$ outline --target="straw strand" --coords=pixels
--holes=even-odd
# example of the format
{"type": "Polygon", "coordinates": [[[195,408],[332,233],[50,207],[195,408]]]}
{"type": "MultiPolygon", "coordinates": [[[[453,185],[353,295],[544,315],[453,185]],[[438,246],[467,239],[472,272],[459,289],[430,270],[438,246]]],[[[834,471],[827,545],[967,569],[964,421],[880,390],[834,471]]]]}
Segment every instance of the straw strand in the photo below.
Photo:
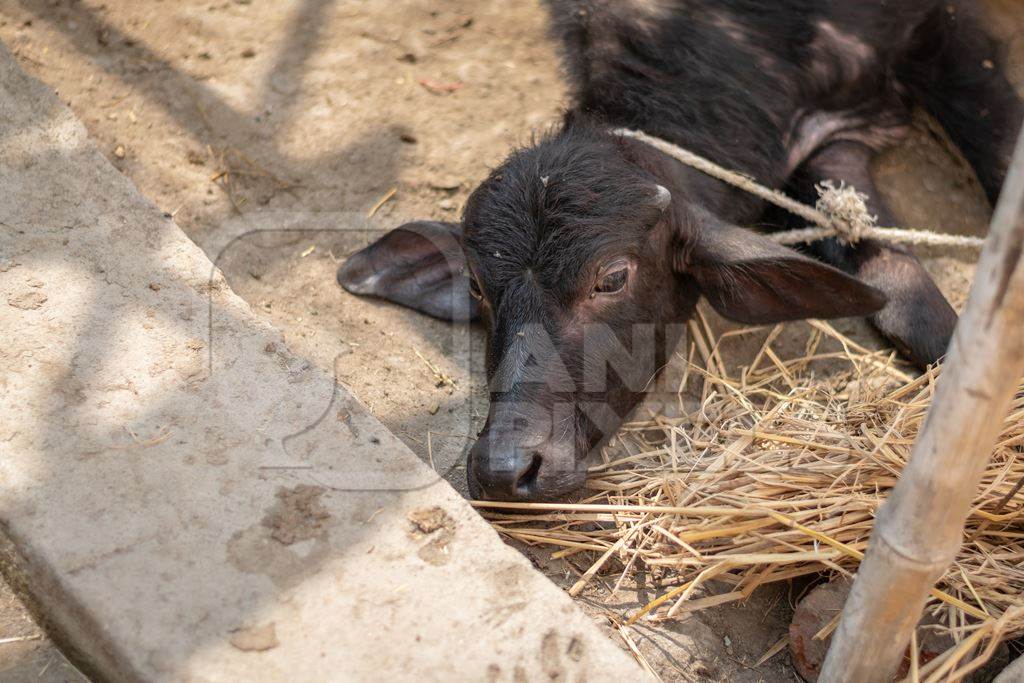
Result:
{"type": "MultiPolygon", "coordinates": [[[[692,368],[684,396],[701,397],[682,418],[655,417],[626,424],[617,438],[623,444],[606,450],[605,463],[592,468],[588,482],[589,496],[578,503],[475,503],[505,537],[591,558],[573,593],[582,595],[602,575],[612,576],[617,588],[629,586],[642,573],[671,588],[658,598],[622,615],[624,624],[680,618],[696,610],[741,599],[763,584],[829,571],[850,575],[858,570],[877,511],[903,470],[935,389],[935,372],[913,378],[894,366],[894,356],[858,346],[825,322],[790,323],[806,331],[805,356],[786,355],[772,346],[793,335],[747,329],[715,337],[708,326],[693,325],[694,344],[708,350],[709,365],[692,368]],[[752,356],[760,363],[727,377],[717,362],[730,343],[752,334],[764,335],[763,347],[752,356]]],[[[921,681],[979,665],[995,640],[1024,636],[1024,508],[1017,499],[1024,474],[1024,459],[1018,449],[1024,437],[1024,395],[1019,394],[976,496],[964,543],[956,563],[931,593],[931,608],[943,606],[938,618],[956,644],[940,664],[921,666],[921,681]],[[966,641],[982,647],[964,650],[966,641]]]]}

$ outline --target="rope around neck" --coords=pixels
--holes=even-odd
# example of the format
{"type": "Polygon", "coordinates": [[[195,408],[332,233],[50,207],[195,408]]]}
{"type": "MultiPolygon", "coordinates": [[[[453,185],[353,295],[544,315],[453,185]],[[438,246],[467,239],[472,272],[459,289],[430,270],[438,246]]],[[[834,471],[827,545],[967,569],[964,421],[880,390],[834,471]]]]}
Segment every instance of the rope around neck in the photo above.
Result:
{"type": "Polygon", "coordinates": [[[877,218],[868,212],[865,195],[842,182],[837,186],[829,179],[814,186],[820,197],[813,207],[798,201],[779,191],[766,187],[747,175],[724,168],[705,158],[667,141],[636,130],[616,128],[611,133],[644,142],[669,156],[710,176],[748,192],[818,226],[779,232],[767,236],[784,246],[809,242],[829,237],[836,237],[847,244],[854,244],[864,238],[873,238],[908,244],[980,248],[985,244],[983,238],[934,232],[930,231],[875,226],[877,218]]]}

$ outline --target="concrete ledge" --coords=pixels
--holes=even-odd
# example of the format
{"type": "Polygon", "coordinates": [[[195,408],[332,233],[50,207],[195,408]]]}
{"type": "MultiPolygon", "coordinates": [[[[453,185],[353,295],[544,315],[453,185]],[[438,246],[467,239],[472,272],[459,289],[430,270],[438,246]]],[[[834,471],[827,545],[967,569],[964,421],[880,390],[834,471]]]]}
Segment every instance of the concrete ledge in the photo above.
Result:
{"type": "Polygon", "coordinates": [[[1012,662],[995,678],[994,683],[1019,683],[1024,682],[1024,658],[1018,658],[1012,662]]]}
{"type": "Polygon", "coordinates": [[[471,508],[326,373],[288,352],[277,334],[232,293],[203,253],[94,150],[81,126],[48,88],[26,77],[0,47],[0,447],[0,545],[4,574],[29,597],[78,664],[97,678],[114,681],[439,680],[604,680],[641,678],[641,670],[560,591],[499,539],[471,508]]]}

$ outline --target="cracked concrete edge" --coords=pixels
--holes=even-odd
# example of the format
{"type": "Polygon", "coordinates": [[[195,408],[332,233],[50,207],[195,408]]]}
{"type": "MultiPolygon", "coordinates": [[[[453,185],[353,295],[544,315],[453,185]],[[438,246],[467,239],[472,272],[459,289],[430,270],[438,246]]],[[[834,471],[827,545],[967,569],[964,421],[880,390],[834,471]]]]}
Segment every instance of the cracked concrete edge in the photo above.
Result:
{"type": "Polygon", "coordinates": [[[501,541],[473,509],[328,376],[279,347],[281,336],[230,291],[208,259],[95,150],[83,127],[46,86],[26,76],[0,45],[0,140],[9,154],[0,159],[0,178],[7,186],[0,204],[0,224],[12,237],[0,253],[0,289],[11,304],[0,312],[0,329],[10,332],[0,359],[11,373],[1,373],[0,408],[21,419],[0,427],[7,457],[0,459],[2,569],[29,601],[82,669],[103,680],[215,681],[390,677],[463,678],[556,677],[601,680],[642,677],[639,667],[558,589],[501,541]],[[314,487],[329,522],[311,528],[305,556],[275,540],[266,519],[285,494],[304,486],[314,487]],[[82,412],[95,422],[135,419],[151,429],[167,419],[207,426],[207,434],[180,432],[145,452],[111,451],[112,432],[83,428],[82,412]],[[307,462],[343,484],[356,477],[367,491],[344,491],[303,475],[260,473],[259,458],[289,455],[270,451],[296,424],[319,425],[300,445],[307,462]],[[209,340],[213,374],[180,351],[205,327],[191,317],[164,319],[172,310],[198,307],[211,296],[218,340],[209,340]],[[229,634],[255,623],[277,624],[272,646],[263,649],[229,643],[229,634]],[[331,419],[319,426],[324,397],[340,397],[363,431],[363,438],[331,419]],[[423,536],[409,529],[409,514],[437,507],[452,526],[423,536]],[[136,397],[87,403],[101,383],[125,376],[136,397]],[[25,275],[50,278],[34,310],[17,291],[25,275]],[[85,330],[109,335],[83,341],[80,289],[96,295],[85,330]],[[163,282],[160,304],[144,305],[146,283],[163,282]],[[88,362],[118,354],[117,375],[88,362]],[[245,414],[209,415],[244,400],[245,414]],[[150,413],[132,413],[156,397],[167,398],[150,413]],[[381,483],[398,481],[405,491],[380,491],[381,483]],[[215,457],[197,458],[213,445],[223,446],[215,457]],[[249,433],[264,440],[224,439],[249,433]],[[40,427],[35,440],[20,431],[40,427]],[[92,269],[81,273],[83,253],[92,269]]]}

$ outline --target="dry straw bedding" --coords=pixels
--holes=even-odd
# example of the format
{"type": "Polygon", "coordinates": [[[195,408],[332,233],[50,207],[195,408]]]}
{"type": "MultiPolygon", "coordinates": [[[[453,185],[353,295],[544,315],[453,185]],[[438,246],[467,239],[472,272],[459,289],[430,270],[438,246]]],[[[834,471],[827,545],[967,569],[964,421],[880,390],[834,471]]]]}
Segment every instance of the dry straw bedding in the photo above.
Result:
{"type": "MultiPolygon", "coordinates": [[[[591,566],[569,591],[577,596],[596,576],[615,589],[631,581],[638,571],[659,574],[670,588],[643,608],[622,616],[622,623],[678,619],[698,609],[744,599],[760,585],[824,571],[851,577],[863,556],[877,510],[901,473],[931,402],[938,371],[915,376],[900,367],[893,353],[867,350],[823,322],[800,323],[807,341],[802,353],[784,359],[776,350],[782,327],[772,328],[752,362],[730,374],[722,355],[736,336],[761,333],[750,329],[715,336],[704,317],[691,322],[687,381],[697,407],[677,419],[658,415],[628,424],[589,474],[588,497],[576,504],[508,504],[487,507],[486,515],[505,537],[555,550],[555,557],[587,558],[591,566]]],[[[918,669],[919,680],[946,680],[981,664],[1000,640],[1024,635],[1024,506],[1018,492],[1024,478],[1024,394],[1019,394],[978,490],[957,560],[935,588],[927,609],[958,645],[918,669]]],[[[817,635],[823,637],[834,629],[838,617],[817,635]]],[[[783,649],[781,642],[766,656],[783,649]]]]}

